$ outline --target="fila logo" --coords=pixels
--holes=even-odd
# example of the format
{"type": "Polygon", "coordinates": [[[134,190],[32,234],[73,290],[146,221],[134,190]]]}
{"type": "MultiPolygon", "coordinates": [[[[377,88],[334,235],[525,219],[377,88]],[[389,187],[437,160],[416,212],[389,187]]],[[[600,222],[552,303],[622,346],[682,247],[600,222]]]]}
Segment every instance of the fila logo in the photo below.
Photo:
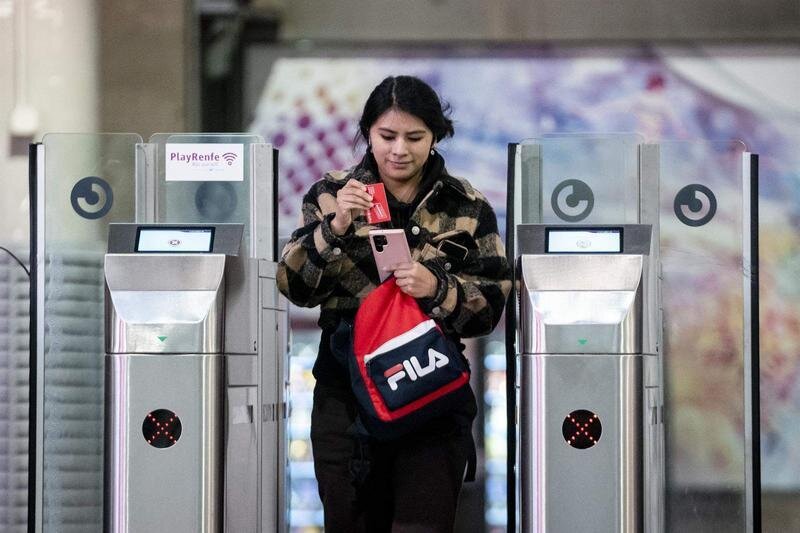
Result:
{"type": "Polygon", "coordinates": [[[437,368],[447,365],[449,361],[448,356],[431,348],[428,351],[429,362],[425,367],[422,366],[416,356],[414,356],[386,370],[384,374],[392,391],[396,391],[400,380],[407,376],[414,382],[419,378],[431,373],[437,368]]]}

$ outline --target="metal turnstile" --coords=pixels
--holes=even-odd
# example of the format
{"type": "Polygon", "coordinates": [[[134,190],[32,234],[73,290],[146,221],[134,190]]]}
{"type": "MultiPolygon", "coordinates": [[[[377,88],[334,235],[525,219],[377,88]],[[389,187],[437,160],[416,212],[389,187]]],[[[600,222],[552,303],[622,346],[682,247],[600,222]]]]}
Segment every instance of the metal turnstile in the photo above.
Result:
{"type": "Polygon", "coordinates": [[[274,283],[275,263],[241,257],[242,224],[182,225],[111,224],[109,231],[109,247],[105,259],[106,303],[105,530],[111,532],[165,531],[186,532],[242,532],[275,531],[285,526],[281,484],[283,480],[280,421],[286,417],[286,407],[280,400],[282,376],[273,359],[285,353],[286,309],[274,283]]]}
{"type": "Polygon", "coordinates": [[[637,532],[643,530],[643,435],[648,414],[657,415],[658,381],[655,372],[647,371],[656,361],[655,335],[645,333],[654,331],[657,318],[657,295],[648,292],[648,265],[651,243],[650,225],[593,226],[524,224],[517,229],[519,296],[518,332],[519,336],[520,516],[522,532],[597,531],[637,532]]]}
{"type": "MultiPolygon", "coordinates": [[[[74,134],[50,133],[30,149],[32,231],[30,445],[28,456],[28,519],[32,532],[103,531],[105,517],[124,509],[116,525],[129,527],[147,513],[153,521],[161,517],[162,507],[143,504],[150,493],[153,505],[170,485],[175,489],[167,502],[177,515],[185,515],[187,496],[162,474],[151,477],[143,494],[139,487],[108,484],[112,471],[105,469],[104,419],[107,414],[131,430],[123,436],[117,431],[121,453],[110,466],[125,474],[124,468],[142,468],[131,447],[142,430],[125,411],[107,409],[105,387],[105,320],[118,311],[118,345],[130,353],[113,354],[109,366],[119,363],[120,390],[113,392],[135,398],[141,390],[132,388],[132,376],[147,363],[164,362],[155,375],[179,373],[181,385],[195,378],[191,372],[175,371],[174,365],[202,359],[210,365],[204,379],[219,379],[219,386],[209,387],[223,399],[212,407],[192,406],[223,424],[205,436],[221,431],[221,449],[203,448],[205,466],[221,460],[218,480],[199,462],[191,468],[207,483],[203,495],[222,489],[215,520],[226,531],[286,531],[289,512],[287,453],[288,379],[286,302],[278,293],[275,282],[277,253],[277,150],[255,134],[161,133],[145,141],[137,134],[74,134]],[[175,335],[150,346],[127,333],[176,320],[187,335],[203,309],[178,306],[178,301],[200,297],[189,285],[199,281],[198,264],[217,263],[202,252],[190,252],[181,276],[168,272],[176,264],[142,252],[140,258],[116,259],[109,311],[104,314],[105,253],[135,256],[136,228],[123,231],[113,223],[224,228],[228,224],[241,224],[235,255],[225,255],[217,301],[202,301],[218,314],[208,318],[205,333],[219,335],[177,350],[175,335]],[[170,303],[170,316],[130,314],[131,297],[170,303]],[[142,268],[123,266],[141,259],[142,268]],[[130,356],[136,350],[149,358],[130,356]]],[[[175,457],[187,444],[186,434],[177,443],[158,457],[175,457]]],[[[151,396],[161,395],[154,378],[151,396]]],[[[169,391],[177,385],[159,382],[169,391]]]]}

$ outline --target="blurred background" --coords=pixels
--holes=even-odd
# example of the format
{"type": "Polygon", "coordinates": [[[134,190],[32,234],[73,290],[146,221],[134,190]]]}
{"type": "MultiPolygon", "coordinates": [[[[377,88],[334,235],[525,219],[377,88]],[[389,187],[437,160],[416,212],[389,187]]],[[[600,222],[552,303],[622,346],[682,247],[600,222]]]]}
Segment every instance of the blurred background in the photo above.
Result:
{"type": "MultiPolygon", "coordinates": [[[[28,261],[27,149],[46,132],[135,132],[147,138],[154,132],[253,132],[280,148],[279,234],[287,237],[297,224],[301,196],[326,170],[347,167],[361,156],[353,148],[356,122],[369,91],[388,74],[412,74],[427,80],[453,108],[456,136],[441,147],[451,174],[466,177],[491,199],[503,228],[505,224],[507,144],[551,132],[637,132],[653,143],[665,139],[739,139],[760,156],[762,500],[764,531],[800,531],[800,243],[800,3],[796,0],[514,0],[487,2],[480,0],[291,0],[0,0],[0,244],[28,261]]],[[[13,260],[0,251],[0,531],[25,531],[27,487],[28,320],[26,274],[13,260]]],[[[481,469],[477,482],[464,487],[459,530],[505,531],[505,359],[502,331],[470,344],[474,385],[482,400],[477,427],[481,469]]],[[[311,370],[318,340],[315,311],[292,310],[291,518],[293,531],[321,531],[322,516],[312,469],[308,431],[313,380],[311,370]]],[[[725,431],[742,423],[734,419],[720,431],[706,431],[702,415],[728,400],[700,387],[685,394],[699,416],[690,428],[698,433],[698,449],[681,450],[687,483],[703,486],[704,477],[720,478],[741,463],[728,457],[738,437],[725,431]]],[[[703,363],[714,373],[716,358],[703,363]]]]}

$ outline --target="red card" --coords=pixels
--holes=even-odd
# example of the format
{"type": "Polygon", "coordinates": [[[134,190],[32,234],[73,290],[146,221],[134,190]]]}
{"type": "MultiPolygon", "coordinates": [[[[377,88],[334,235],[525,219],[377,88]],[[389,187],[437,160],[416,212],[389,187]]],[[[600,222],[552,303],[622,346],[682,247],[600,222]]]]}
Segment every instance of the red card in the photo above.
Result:
{"type": "Polygon", "coordinates": [[[379,183],[377,184],[367,185],[367,192],[373,196],[373,200],[374,206],[365,212],[368,224],[374,224],[389,221],[391,218],[389,211],[387,199],[384,184],[379,183]]]}

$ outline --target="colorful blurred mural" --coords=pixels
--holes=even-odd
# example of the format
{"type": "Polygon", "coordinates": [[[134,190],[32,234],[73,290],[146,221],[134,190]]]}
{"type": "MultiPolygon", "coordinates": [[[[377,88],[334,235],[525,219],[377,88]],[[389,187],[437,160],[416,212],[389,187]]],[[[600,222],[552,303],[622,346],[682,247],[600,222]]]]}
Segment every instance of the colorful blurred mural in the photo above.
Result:
{"type": "MultiPolygon", "coordinates": [[[[648,142],[671,140],[741,140],[749,150],[760,154],[760,231],[762,458],[764,488],[782,490],[800,490],[800,380],[800,98],[800,55],[797,49],[716,49],[651,49],[487,50],[471,56],[447,51],[413,59],[354,57],[291,57],[274,61],[250,128],[280,149],[280,233],[287,236],[297,225],[302,194],[327,170],[352,166],[364,147],[353,148],[357,120],[369,91],[388,74],[412,74],[427,80],[452,106],[456,137],[440,146],[451,174],[466,177],[492,201],[501,227],[505,226],[507,143],[555,132],[637,132],[648,142]]],[[[679,349],[689,341],[700,356],[677,375],[673,401],[681,406],[680,430],[707,434],[696,447],[680,446],[673,452],[671,469],[688,484],[702,484],[704,480],[741,480],[741,395],[741,362],[726,360],[726,346],[738,345],[741,326],[731,326],[741,309],[726,302],[723,288],[713,310],[688,301],[687,294],[672,293],[688,313],[677,320],[710,314],[711,327],[691,338],[666,339],[679,349]],[[702,375],[723,374],[724,388],[704,386],[702,375]]],[[[293,460],[293,512],[296,519],[309,525],[321,522],[307,440],[311,386],[310,370],[316,350],[314,328],[294,333],[292,368],[294,404],[290,447],[293,460]]],[[[486,523],[500,527],[505,518],[505,485],[496,476],[504,476],[505,452],[504,362],[501,342],[488,342],[485,363],[486,523]]],[[[734,277],[719,275],[720,285],[734,279],[740,266],[722,257],[709,259],[734,277]]],[[[313,325],[313,315],[300,310],[298,324],[313,325]]],[[[738,284],[729,291],[742,291],[738,284]]]]}

